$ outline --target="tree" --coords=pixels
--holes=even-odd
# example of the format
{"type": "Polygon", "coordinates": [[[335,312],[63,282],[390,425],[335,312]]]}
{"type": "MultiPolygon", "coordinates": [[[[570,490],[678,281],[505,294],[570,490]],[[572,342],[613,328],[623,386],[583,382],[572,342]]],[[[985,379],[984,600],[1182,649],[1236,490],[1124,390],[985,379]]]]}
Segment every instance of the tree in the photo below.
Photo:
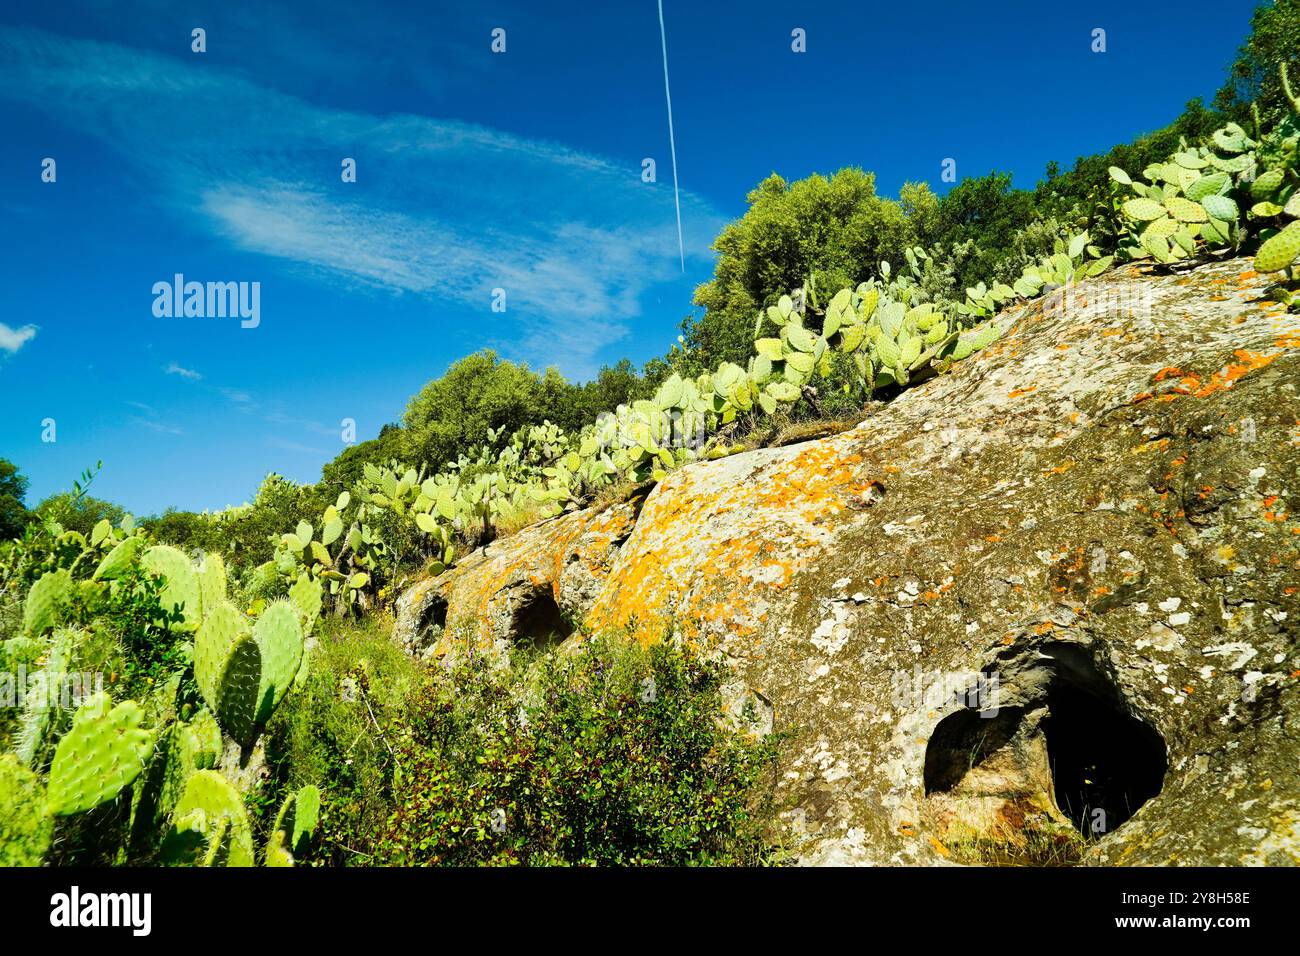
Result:
{"type": "MultiPolygon", "coordinates": [[[[1012,188],[1012,174],[994,171],[984,176],[963,179],[939,201],[934,233],[921,237],[930,243],[943,245],[949,248],[964,242],[972,242],[970,253],[962,257],[956,273],[954,295],[961,296],[965,288],[993,278],[1005,280],[1009,277],[1004,265],[1015,246],[1015,236],[1037,217],[1032,193],[1012,188]]],[[[1011,266],[1017,273],[1022,263],[1014,262],[1011,266]]]]}
{"type": "Polygon", "coordinates": [[[1259,5],[1251,20],[1252,31],[1229,69],[1227,80],[1215,97],[1215,106],[1249,129],[1251,102],[1257,103],[1262,121],[1267,128],[1291,111],[1280,81],[1279,64],[1287,63],[1294,90],[1300,82],[1300,0],[1277,0],[1259,5]]]}
{"type": "Polygon", "coordinates": [[[84,535],[89,535],[97,523],[106,518],[116,526],[126,514],[125,510],[116,504],[89,496],[82,490],[57,493],[46,498],[35,509],[35,515],[42,519],[55,521],[66,530],[79,532],[84,535]]]}
{"type": "Polygon", "coordinates": [[[204,519],[212,530],[211,549],[223,551],[232,574],[241,575],[272,558],[276,542],[282,533],[295,527],[299,521],[318,522],[324,505],[310,499],[315,486],[300,485],[273,472],[266,475],[249,507],[222,519],[219,524],[213,524],[213,518],[204,519]]]}
{"type": "Polygon", "coordinates": [[[201,514],[169,507],[161,515],[144,519],[139,523],[151,533],[158,541],[168,543],[188,552],[206,550],[210,547],[224,551],[228,544],[224,541],[214,541],[210,524],[201,514]]]}
{"type": "Polygon", "coordinates": [[[456,361],[443,376],[428,383],[409,401],[404,419],[405,457],[438,471],[474,445],[486,442],[489,429],[503,429],[508,434],[521,427],[560,417],[566,410],[567,386],[557,372],[548,371],[545,381],[525,365],[499,359],[494,351],[486,350],[456,361]]]}
{"type": "Polygon", "coordinates": [[[30,514],[24,504],[25,497],[28,486],[28,479],[20,473],[16,465],[6,459],[0,458],[0,541],[18,537],[30,519],[30,514]]]}
{"type": "Polygon", "coordinates": [[[613,366],[603,366],[595,379],[573,389],[572,405],[572,423],[564,426],[574,431],[597,420],[601,414],[613,411],[619,404],[629,404],[635,400],[652,396],[656,387],[640,375],[626,357],[613,366]]]}
{"type": "Polygon", "coordinates": [[[727,226],[713,243],[719,255],[713,279],[697,288],[694,301],[705,313],[682,322],[687,357],[677,363],[684,373],[695,374],[726,360],[744,364],[751,354],[755,319],[760,309],[812,276],[818,288],[830,292],[862,281],[877,270],[882,259],[900,265],[904,249],[914,241],[914,229],[901,203],[876,195],[874,174],[846,167],[828,179],[818,173],[790,185],[775,172],[748,194],[749,208],[741,218],[727,226]]]}
{"type": "Polygon", "coordinates": [[[400,426],[395,424],[385,424],[376,438],[347,447],[337,456],[323,466],[321,479],[316,488],[316,498],[320,500],[322,512],[326,505],[333,503],[343,491],[350,491],[363,475],[365,464],[383,465],[394,459],[400,459],[404,453],[404,433],[400,426]]]}

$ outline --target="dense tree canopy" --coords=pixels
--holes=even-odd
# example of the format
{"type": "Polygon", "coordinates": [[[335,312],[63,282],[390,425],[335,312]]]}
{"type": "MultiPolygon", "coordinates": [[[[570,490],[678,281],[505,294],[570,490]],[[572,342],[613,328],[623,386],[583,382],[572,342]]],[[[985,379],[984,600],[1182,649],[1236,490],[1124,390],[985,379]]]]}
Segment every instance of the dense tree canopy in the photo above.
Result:
{"type": "Polygon", "coordinates": [[[27,479],[19,471],[16,465],[6,459],[0,458],[0,540],[5,540],[19,536],[29,519],[29,513],[24,504],[24,500],[28,485],[27,479]]]}
{"type": "Polygon", "coordinates": [[[526,425],[540,423],[546,415],[547,399],[564,385],[562,377],[548,370],[546,377],[540,377],[525,365],[499,359],[495,352],[486,349],[455,362],[444,375],[429,382],[409,401],[404,419],[406,449],[409,457],[435,468],[452,461],[476,442],[483,440],[489,429],[504,429],[509,432],[526,425]]]}
{"type": "Polygon", "coordinates": [[[877,196],[874,174],[846,167],[829,178],[816,174],[791,184],[774,173],[749,193],[747,213],[724,229],[713,244],[719,255],[713,279],[697,288],[693,301],[706,311],[702,317],[688,319],[683,326],[688,358],[682,370],[695,372],[723,360],[746,362],[752,349],[753,326],[759,309],[812,275],[819,288],[833,290],[863,280],[886,259],[898,264],[904,248],[915,240],[915,228],[901,202],[877,196]]]}
{"type": "Polygon", "coordinates": [[[1267,126],[1275,122],[1290,109],[1285,97],[1279,74],[1279,64],[1288,64],[1293,91],[1300,87],[1300,0],[1275,0],[1260,5],[1253,15],[1251,32],[1229,70],[1226,82],[1216,96],[1215,106],[1245,126],[1251,118],[1250,106],[1253,101],[1257,104],[1262,122],[1267,126]]]}
{"type": "Polygon", "coordinates": [[[116,525],[125,516],[125,510],[118,505],[80,493],[70,491],[51,495],[36,507],[35,514],[41,518],[55,521],[65,529],[89,535],[97,523],[106,518],[116,525]]]}

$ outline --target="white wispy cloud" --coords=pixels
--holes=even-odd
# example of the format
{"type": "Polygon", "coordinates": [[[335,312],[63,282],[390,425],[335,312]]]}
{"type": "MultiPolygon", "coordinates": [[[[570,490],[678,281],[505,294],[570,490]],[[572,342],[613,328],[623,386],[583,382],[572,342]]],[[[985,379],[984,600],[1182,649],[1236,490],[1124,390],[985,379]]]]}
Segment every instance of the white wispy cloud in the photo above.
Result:
{"type": "Polygon", "coordinates": [[[202,374],[194,370],[183,367],[173,361],[165,369],[166,374],[176,375],[189,380],[197,381],[203,378],[202,374]]]}
{"type": "Polygon", "coordinates": [[[173,435],[177,436],[185,434],[180,427],[167,424],[156,420],[144,418],[136,416],[130,419],[131,423],[148,429],[161,434],[173,435]]]}
{"type": "MultiPolygon", "coordinates": [[[[463,122],[412,115],[377,115],[322,107],[214,66],[126,47],[25,29],[0,29],[0,97],[40,103],[52,116],[84,133],[99,136],[127,155],[162,203],[184,216],[200,210],[201,222],[239,248],[280,259],[327,281],[425,297],[481,310],[495,336],[535,364],[558,363],[571,373],[590,373],[598,351],[625,335],[645,289],[679,275],[671,184],[642,184],[639,159],[620,161],[463,122]],[[338,177],[343,156],[356,157],[359,183],[345,185],[338,177]],[[506,289],[507,313],[489,311],[494,288],[506,289]]],[[[686,192],[682,199],[687,256],[703,260],[723,218],[704,201],[686,192]]]]}
{"type": "Polygon", "coordinates": [[[255,408],[257,403],[249,393],[241,389],[226,387],[219,387],[218,392],[231,404],[243,410],[251,410],[255,408]]]}
{"type": "MultiPolygon", "coordinates": [[[[257,418],[268,424],[295,429],[340,441],[340,429],[317,420],[289,414],[274,405],[270,407],[246,390],[206,381],[200,373],[184,368],[173,362],[164,371],[168,374],[174,374],[194,383],[193,387],[222,399],[235,411],[257,418]]],[[[268,440],[268,445],[294,451],[321,451],[286,439],[274,438],[268,440]]],[[[152,421],[138,421],[150,428],[156,419],[156,412],[152,407],[140,402],[130,401],[126,403],[146,413],[152,421]]]]}
{"type": "Polygon", "coordinates": [[[130,416],[127,421],[131,425],[147,429],[156,433],[177,436],[184,434],[184,430],[178,426],[161,421],[157,409],[149,404],[133,400],[126,400],[124,404],[138,411],[142,414],[130,416]]]}
{"type": "Polygon", "coordinates": [[[11,354],[15,353],[24,345],[35,337],[38,330],[37,326],[29,324],[15,329],[4,323],[0,323],[0,349],[11,354]]]}

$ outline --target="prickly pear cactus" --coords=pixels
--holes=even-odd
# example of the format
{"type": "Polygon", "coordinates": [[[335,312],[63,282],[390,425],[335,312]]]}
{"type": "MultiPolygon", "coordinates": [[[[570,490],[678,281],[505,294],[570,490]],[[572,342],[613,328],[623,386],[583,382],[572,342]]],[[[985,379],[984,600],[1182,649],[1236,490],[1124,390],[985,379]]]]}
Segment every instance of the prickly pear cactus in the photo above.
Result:
{"type": "Polygon", "coordinates": [[[173,859],[182,860],[193,847],[194,833],[204,836],[203,860],[209,866],[224,861],[227,866],[253,866],[255,861],[250,824],[240,794],[215,770],[198,770],[189,777],[183,794],[174,811],[175,824],[164,852],[173,859]]]}
{"type": "Polygon", "coordinates": [[[138,776],[153,748],[154,734],[139,727],[144,711],[132,700],[113,706],[108,694],[100,693],[90,698],[78,708],[72,726],[59,742],[50,770],[48,790],[48,810],[55,815],[67,815],[85,811],[115,797],[138,776]]]}
{"type": "Polygon", "coordinates": [[[202,710],[190,720],[188,725],[193,735],[194,747],[192,751],[195,768],[200,769],[213,769],[221,757],[222,749],[221,733],[216,719],[209,710],[202,710]]]}
{"type": "Polygon", "coordinates": [[[231,866],[230,857],[234,839],[234,828],[230,819],[224,817],[219,820],[216,828],[209,842],[209,849],[202,862],[204,867],[231,866]]]}
{"type": "Polygon", "coordinates": [[[194,655],[194,671],[196,682],[205,700],[214,708],[218,705],[219,685],[230,651],[241,637],[247,634],[249,630],[246,619],[234,606],[222,600],[208,611],[195,636],[194,655]]]}
{"type": "Polygon", "coordinates": [[[142,534],[137,534],[126,538],[120,542],[102,559],[92,577],[96,580],[112,581],[122,576],[133,562],[146,541],[142,534]]]}
{"type": "Polygon", "coordinates": [[[85,634],[80,630],[69,628],[57,628],[46,645],[45,666],[29,677],[26,697],[23,702],[14,748],[21,761],[28,766],[35,768],[42,763],[62,697],[60,693],[69,661],[85,634]]]}
{"type": "Polygon", "coordinates": [[[265,866],[294,866],[294,853],[302,853],[314,832],[319,821],[320,791],[315,785],[307,785],[286,797],[282,804],[273,824],[264,851],[265,866]]]}
{"type": "Polygon", "coordinates": [[[289,592],[289,600],[298,617],[304,638],[311,634],[320,612],[323,595],[323,589],[319,579],[313,578],[304,571],[289,592]]]}
{"type": "Polygon", "coordinates": [[[32,637],[39,637],[54,627],[57,622],[57,613],[59,604],[68,600],[72,596],[74,584],[69,573],[65,568],[46,573],[34,583],[29,591],[24,605],[23,622],[23,633],[32,637]]]}
{"type": "Polygon", "coordinates": [[[203,710],[188,723],[176,723],[171,726],[167,734],[165,757],[166,764],[163,779],[160,804],[163,810],[170,810],[179,800],[191,775],[198,770],[212,769],[220,758],[222,746],[220,729],[209,711],[203,710]]]}
{"type": "Polygon", "coordinates": [[[313,785],[306,785],[294,794],[291,820],[287,821],[286,832],[291,838],[289,844],[295,853],[301,853],[307,842],[314,833],[319,820],[321,796],[319,789],[313,785]]]}
{"type": "Polygon", "coordinates": [[[53,821],[46,811],[44,793],[38,777],[11,754],[0,755],[0,867],[39,866],[50,843],[53,821]]]}
{"type": "Polygon", "coordinates": [[[281,830],[274,830],[270,836],[264,849],[264,865],[268,867],[294,867],[294,859],[291,853],[285,846],[285,833],[281,830]]]}
{"type": "Polygon", "coordinates": [[[1258,272],[1271,272],[1280,271],[1291,266],[1300,254],[1300,220],[1296,220],[1275,234],[1261,245],[1256,255],[1255,266],[1258,272]]]}
{"type": "Polygon", "coordinates": [[[268,719],[288,691],[302,660],[303,646],[303,631],[292,605],[286,601],[277,601],[268,606],[253,628],[253,637],[259,647],[261,664],[258,697],[257,721],[261,723],[268,719]]]}
{"type": "Polygon", "coordinates": [[[177,549],[166,545],[156,545],[146,550],[141,563],[148,572],[162,576],[166,582],[160,600],[165,608],[180,608],[184,615],[180,630],[194,630],[199,626],[203,613],[199,578],[189,558],[177,549]]]}
{"type": "Polygon", "coordinates": [[[173,815],[171,825],[161,845],[161,858],[166,865],[207,865],[205,857],[220,850],[222,843],[228,844],[228,820],[222,818],[209,827],[206,811],[199,809],[193,809],[183,815],[173,815]]]}
{"type": "Polygon", "coordinates": [[[214,698],[217,717],[222,729],[242,746],[251,745],[256,738],[262,706],[261,688],[262,662],[260,646],[251,633],[245,633],[239,637],[226,658],[214,698]]]}
{"type": "Polygon", "coordinates": [[[226,572],[223,559],[220,554],[213,553],[205,556],[201,568],[198,572],[201,608],[202,612],[205,616],[209,608],[213,608],[226,599],[226,572]]]}
{"type": "Polygon", "coordinates": [[[240,616],[230,608],[214,612],[200,629],[195,651],[196,679],[205,697],[214,706],[219,724],[234,740],[246,746],[252,743],[259,729],[268,719],[291,687],[302,662],[304,645],[298,617],[291,602],[282,600],[268,606],[249,633],[240,616]],[[220,659],[219,673],[214,665],[220,659]]]}

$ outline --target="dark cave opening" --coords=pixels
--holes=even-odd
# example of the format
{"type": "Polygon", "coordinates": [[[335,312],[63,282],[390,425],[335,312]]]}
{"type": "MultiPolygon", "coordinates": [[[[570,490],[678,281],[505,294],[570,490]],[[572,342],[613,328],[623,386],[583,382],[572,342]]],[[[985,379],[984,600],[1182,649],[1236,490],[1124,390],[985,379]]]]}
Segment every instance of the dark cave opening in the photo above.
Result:
{"type": "Polygon", "coordinates": [[[447,599],[441,595],[433,595],[420,615],[417,623],[416,634],[427,644],[430,637],[436,638],[445,629],[449,605],[447,599]]]}
{"type": "Polygon", "coordinates": [[[927,817],[939,838],[985,847],[981,862],[1023,861],[1045,850],[1058,863],[1066,858],[1051,849],[1072,829],[1084,840],[1069,851],[1076,861],[1080,847],[1115,830],[1161,791],[1169,760],[1164,740],[1154,728],[1133,714],[1118,684],[1085,649],[1059,641],[1036,648],[1032,653],[1003,660],[997,679],[1002,683],[992,706],[959,708],[938,722],[927,743],[923,772],[927,817]]]}
{"type": "Polygon", "coordinates": [[[510,633],[516,645],[541,649],[557,646],[572,634],[573,627],[560,610],[549,588],[539,587],[522,596],[512,611],[510,633]]]}
{"type": "Polygon", "coordinates": [[[1160,735],[1144,723],[1069,681],[1060,681],[1050,690],[1048,701],[1049,712],[1043,724],[1057,806],[1086,837],[1109,833],[1128,820],[1143,804],[1160,793],[1167,766],[1166,747],[1160,735]]]}

